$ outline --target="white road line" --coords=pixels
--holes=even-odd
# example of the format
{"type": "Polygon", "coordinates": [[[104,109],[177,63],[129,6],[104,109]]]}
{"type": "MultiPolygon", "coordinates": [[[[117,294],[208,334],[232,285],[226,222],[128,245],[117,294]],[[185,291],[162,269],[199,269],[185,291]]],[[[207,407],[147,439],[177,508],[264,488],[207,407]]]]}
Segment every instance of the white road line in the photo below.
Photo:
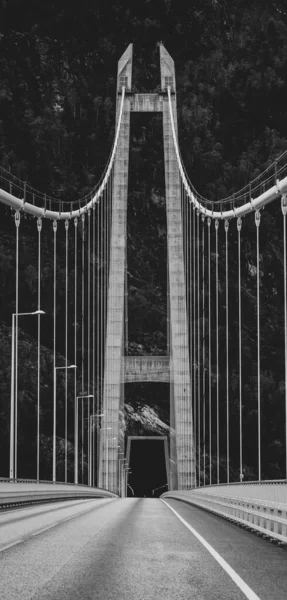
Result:
{"type": "Polygon", "coordinates": [[[0,548],[0,552],[2,552],[9,549],[14,546],[20,543],[25,540],[20,539],[22,540],[18,540],[9,544],[5,546],[0,548]]]}
{"type": "Polygon", "coordinates": [[[248,600],[261,600],[258,596],[243,580],[236,572],[217,552],[202,536],[181,517],[178,512],[171,507],[165,500],[161,499],[166,505],[178,518],[189,530],[201,543],[209,552],[225,571],[239,588],[243,593],[248,600]]]}
{"type": "MultiPolygon", "coordinates": [[[[33,533],[32,533],[28,536],[15,541],[5,546],[1,547],[0,548],[0,553],[5,552],[3,551],[7,550],[12,547],[28,541],[34,537],[39,535],[59,525],[61,525],[71,520],[86,514],[94,509],[89,508],[88,509],[72,515],[64,519],[52,524],[33,533]]],[[[113,500],[113,498],[109,498],[106,500],[113,500]]],[[[103,504],[100,505],[104,505],[104,502],[103,504]]],[[[35,515],[38,516],[40,515],[35,515]]]]}

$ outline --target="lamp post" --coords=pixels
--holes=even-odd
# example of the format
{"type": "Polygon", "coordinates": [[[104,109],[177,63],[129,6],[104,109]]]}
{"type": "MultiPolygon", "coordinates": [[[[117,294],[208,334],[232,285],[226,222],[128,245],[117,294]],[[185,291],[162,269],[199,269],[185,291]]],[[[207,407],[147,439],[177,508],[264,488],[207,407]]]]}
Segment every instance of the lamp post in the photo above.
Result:
{"type": "MultiPolygon", "coordinates": [[[[10,464],[9,468],[10,474],[10,479],[12,480],[17,478],[17,392],[15,399],[15,383],[17,383],[17,366],[15,370],[15,317],[17,317],[17,329],[18,327],[18,317],[22,316],[41,315],[46,313],[40,309],[33,312],[15,313],[12,314],[12,345],[11,368],[11,383],[10,406],[10,464]]],[[[37,431],[37,450],[39,443],[39,431],[37,431]]],[[[16,349],[16,356],[17,354],[17,347],[16,349]]],[[[37,457],[38,455],[38,449],[37,451],[37,457]]],[[[17,391],[17,385],[16,386],[17,391]]]]}
{"type": "MultiPolygon", "coordinates": [[[[108,489],[108,452],[108,436],[107,434],[106,441],[106,489],[108,489]]],[[[112,429],[112,427],[108,427],[104,428],[100,428],[102,429],[100,431],[102,435],[102,432],[107,431],[112,429]]],[[[103,443],[103,451],[104,449],[104,441],[103,443]]],[[[116,439],[115,437],[111,439],[116,439]]],[[[104,486],[104,481],[103,484],[104,486]]]]}
{"type": "MultiPolygon", "coordinates": [[[[107,455],[106,453],[107,458],[106,463],[106,490],[108,490],[108,475],[109,475],[108,471],[109,461],[108,463],[109,454],[109,450],[108,445],[109,439],[112,440],[118,439],[115,437],[109,438],[109,437],[107,434],[106,441],[106,449],[107,455]]],[[[113,429],[111,428],[110,428],[108,429],[113,429]]]]}
{"type": "Polygon", "coordinates": [[[127,476],[128,472],[131,472],[131,469],[126,466],[123,466],[124,477],[123,480],[123,497],[127,497],[127,476]]]}
{"type": "MultiPolygon", "coordinates": [[[[93,424],[93,420],[104,416],[104,413],[99,414],[95,413],[91,415],[90,416],[90,421],[89,425],[90,435],[90,441],[89,450],[90,454],[89,473],[89,485],[92,486],[92,470],[93,470],[94,473],[94,469],[92,469],[92,463],[93,463],[92,458],[92,444],[94,432],[93,424]]],[[[98,435],[98,430],[97,432],[97,437],[98,435]]]]}
{"type": "MultiPolygon", "coordinates": [[[[122,463],[126,462],[127,459],[125,458],[119,458],[119,493],[123,498],[123,486],[122,482],[123,476],[123,464],[120,463],[124,462],[122,463]]],[[[122,454],[123,454],[123,452],[119,453],[122,454]]]]}
{"type": "MultiPolygon", "coordinates": [[[[53,405],[53,483],[57,482],[56,481],[56,371],[60,369],[68,370],[69,369],[75,369],[78,367],[75,365],[69,365],[71,366],[54,367],[54,382],[53,405]]],[[[67,481],[67,437],[65,434],[65,484],[67,481]]]]}
{"type": "MultiPolygon", "coordinates": [[[[79,451],[79,405],[78,400],[81,399],[82,401],[82,459],[82,478],[83,480],[84,466],[84,453],[83,432],[84,430],[83,401],[86,398],[94,398],[93,394],[85,394],[80,396],[76,396],[75,417],[75,434],[74,432],[75,440],[75,483],[77,484],[79,483],[78,478],[78,463],[79,455],[78,457],[79,451]]],[[[88,460],[89,462],[89,455],[88,460]]]]}

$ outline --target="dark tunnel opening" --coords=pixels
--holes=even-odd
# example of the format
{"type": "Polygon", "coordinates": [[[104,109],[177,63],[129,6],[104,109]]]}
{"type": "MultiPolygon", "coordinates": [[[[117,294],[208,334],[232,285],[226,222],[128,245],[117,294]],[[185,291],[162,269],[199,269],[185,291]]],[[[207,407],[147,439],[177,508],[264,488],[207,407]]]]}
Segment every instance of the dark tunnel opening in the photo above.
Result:
{"type": "Polygon", "coordinates": [[[129,467],[131,471],[128,475],[127,497],[159,497],[162,493],[168,489],[167,471],[164,438],[154,439],[150,439],[139,437],[136,439],[131,439],[129,467]]]}

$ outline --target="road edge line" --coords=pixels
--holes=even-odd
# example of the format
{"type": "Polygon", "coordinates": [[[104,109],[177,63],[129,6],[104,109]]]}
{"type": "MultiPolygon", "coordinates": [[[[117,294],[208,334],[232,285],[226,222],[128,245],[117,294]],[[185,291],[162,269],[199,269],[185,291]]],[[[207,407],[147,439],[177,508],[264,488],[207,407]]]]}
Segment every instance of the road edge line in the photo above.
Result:
{"type": "Polygon", "coordinates": [[[229,576],[237,586],[242,592],[248,600],[260,600],[259,596],[250,588],[238,574],[202,536],[190,525],[183,518],[182,516],[163,499],[160,499],[177,517],[186,527],[200,542],[208,551],[229,576]]]}

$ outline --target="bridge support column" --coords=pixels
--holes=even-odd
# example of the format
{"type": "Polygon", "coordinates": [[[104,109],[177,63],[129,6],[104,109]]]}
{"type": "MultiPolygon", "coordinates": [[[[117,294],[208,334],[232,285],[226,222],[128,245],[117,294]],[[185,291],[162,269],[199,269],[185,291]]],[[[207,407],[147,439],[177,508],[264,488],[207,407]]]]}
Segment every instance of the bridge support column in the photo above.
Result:
{"type": "MultiPolygon", "coordinates": [[[[168,99],[167,95],[163,96],[163,127],[164,149],[166,194],[167,226],[169,301],[170,327],[169,338],[171,361],[170,422],[173,429],[171,433],[170,446],[171,488],[182,490],[194,485],[195,462],[194,457],[193,436],[192,401],[191,393],[188,334],[186,303],[186,290],[184,270],[183,247],[183,238],[180,179],[173,139],[168,99]]],[[[177,123],[174,62],[162,44],[160,50],[161,86],[164,91],[169,85],[171,90],[173,117],[177,128],[177,123]]]]}
{"type": "MultiPolygon", "coordinates": [[[[125,96],[123,109],[122,122],[115,159],[112,207],[112,220],[110,266],[108,297],[104,384],[104,394],[102,408],[104,415],[102,422],[100,453],[99,486],[118,493],[118,444],[123,448],[124,442],[124,410],[122,363],[124,335],[124,312],[127,212],[128,175],[129,155],[130,123],[130,96],[125,96]]],[[[118,64],[117,93],[117,118],[118,120],[122,85],[129,89],[131,88],[132,68],[132,43],[121,58],[118,64]]]]}
{"type": "MultiPolygon", "coordinates": [[[[160,57],[162,94],[126,94],[124,101],[122,121],[115,160],[114,171],[113,202],[110,265],[105,359],[104,392],[102,411],[104,415],[101,437],[99,486],[118,493],[118,452],[124,448],[124,402],[123,391],[125,378],[124,367],[124,313],[127,213],[128,175],[130,127],[130,112],[163,112],[163,129],[166,191],[168,262],[168,308],[170,323],[168,334],[170,395],[170,470],[169,479],[171,489],[185,489],[193,486],[195,467],[193,441],[192,401],[191,395],[189,353],[183,249],[183,238],[180,179],[174,146],[167,94],[163,92],[169,85],[172,91],[172,107],[175,123],[177,123],[176,114],[175,75],[173,61],[163,46],[160,46],[160,57]]],[[[131,90],[132,68],[132,45],[130,45],[118,63],[117,100],[117,119],[118,117],[121,86],[131,90]]],[[[144,373],[148,381],[150,374],[144,373]]]]}

